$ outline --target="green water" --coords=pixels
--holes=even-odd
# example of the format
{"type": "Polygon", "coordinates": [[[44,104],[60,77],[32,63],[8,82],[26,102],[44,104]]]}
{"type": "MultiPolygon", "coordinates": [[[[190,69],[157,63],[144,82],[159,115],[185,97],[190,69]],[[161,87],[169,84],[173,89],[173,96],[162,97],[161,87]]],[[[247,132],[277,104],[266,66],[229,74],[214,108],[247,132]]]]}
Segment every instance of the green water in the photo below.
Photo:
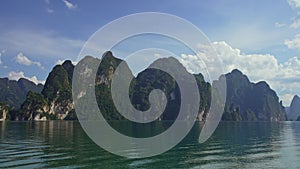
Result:
{"type": "Polygon", "coordinates": [[[224,122],[220,123],[215,133],[208,141],[203,144],[199,144],[197,140],[202,126],[200,123],[196,123],[194,127],[187,137],[178,145],[169,151],[161,155],[149,158],[141,159],[129,159],[111,154],[100,148],[91,141],[81,128],[79,122],[65,121],[50,121],[46,122],[0,122],[0,168],[20,167],[21,168],[300,168],[300,123],[296,122],[269,123],[267,122],[224,122]]]}

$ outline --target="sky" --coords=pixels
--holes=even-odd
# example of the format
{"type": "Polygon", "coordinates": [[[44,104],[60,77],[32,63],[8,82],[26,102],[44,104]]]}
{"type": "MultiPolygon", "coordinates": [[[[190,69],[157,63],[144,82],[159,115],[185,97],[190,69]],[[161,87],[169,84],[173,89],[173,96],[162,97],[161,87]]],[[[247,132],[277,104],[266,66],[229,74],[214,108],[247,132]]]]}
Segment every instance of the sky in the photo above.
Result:
{"type": "MultiPolygon", "coordinates": [[[[267,81],[271,88],[275,90],[286,107],[290,104],[292,97],[296,94],[300,95],[300,0],[246,0],[242,1],[234,0],[199,0],[171,0],[145,0],[133,1],[127,0],[119,1],[113,0],[89,1],[69,0],[28,0],[24,1],[10,0],[2,0],[0,7],[0,77],[7,77],[16,80],[22,77],[27,78],[37,83],[44,83],[48,74],[55,65],[60,63],[64,60],[69,59],[75,62],[82,47],[92,34],[109,22],[127,15],[143,12],[159,12],[172,14],[185,19],[199,28],[208,38],[222,61],[225,72],[229,72],[233,69],[237,68],[247,75],[251,81],[256,82],[263,80],[267,81]]],[[[177,53],[183,60],[184,65],[193,73],[199,73],[200,55],[184,53],[177,53]]]]}

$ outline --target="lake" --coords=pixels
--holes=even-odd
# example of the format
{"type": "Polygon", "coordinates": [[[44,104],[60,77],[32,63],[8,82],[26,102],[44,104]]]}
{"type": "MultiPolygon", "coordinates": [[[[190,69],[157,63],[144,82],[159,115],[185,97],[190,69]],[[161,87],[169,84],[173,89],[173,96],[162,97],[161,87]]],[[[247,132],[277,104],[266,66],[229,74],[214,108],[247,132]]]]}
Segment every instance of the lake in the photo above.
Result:
{"type": "Polygon", "coordinates": [[[198,139],[202,124],[198,121],[191,131],[182,142],[172,149],[163,154],[149,158],[139,159],[129,159],[111,154],[94,144],[85,133],[78,122],[74,121],[48,121],[44,122],[0,122],[0,168],[18,167],[23,168],[300,168],[300,122],[281,122],[277,123],[265,122],[221,122],[213,135],[208,141],[203,144],[198,143],[198,139]]]}

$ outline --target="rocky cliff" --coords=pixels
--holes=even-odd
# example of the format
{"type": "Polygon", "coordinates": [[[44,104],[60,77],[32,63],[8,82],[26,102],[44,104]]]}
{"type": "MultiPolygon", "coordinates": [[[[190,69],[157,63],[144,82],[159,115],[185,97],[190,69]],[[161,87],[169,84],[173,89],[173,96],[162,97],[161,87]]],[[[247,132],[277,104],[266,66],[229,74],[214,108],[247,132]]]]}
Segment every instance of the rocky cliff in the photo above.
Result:
{"type": "Polygon", "coordinates": [[[32,92],[29,92],[24,102],[21,107],[21,118],[25,120],[62,120],[66,118],[68,114],[72,111],[74,107],[72,99],[72,93],[71,88],[72,78],[74,66],[70,61],[66,61],[61,65],[56,65],[53,69],[49,74],[41,94],[32,92]]]}
{"type": "Polygon", "coordinates": [[[247,77],[248,76],[241,74],[243,73],[236,69],[231,72],[225,75],[227,84],[227,93],[226,104],[223,116],[223,120],[244,121],[281,121],[286,120],[286,113],[284,108],[282,104],[274,90],[272,90],[266,82],[251,83],[247,77]]]}
{"type": "Polygon", "coordinates": [[[295,95],[293,98],[289,108],[288,107],[287,116],[288,116],[288,120],[297,120],[297,119],[300,115],[300,100],[299,96],[295,95]]]}
{"type": "Polygon", "coordinates": [[[3,103],[0,103],[0,121],[4,121],[8,119],[9,118],[8,115],[9,117],[8,112],[8,106],[3,103]]]}

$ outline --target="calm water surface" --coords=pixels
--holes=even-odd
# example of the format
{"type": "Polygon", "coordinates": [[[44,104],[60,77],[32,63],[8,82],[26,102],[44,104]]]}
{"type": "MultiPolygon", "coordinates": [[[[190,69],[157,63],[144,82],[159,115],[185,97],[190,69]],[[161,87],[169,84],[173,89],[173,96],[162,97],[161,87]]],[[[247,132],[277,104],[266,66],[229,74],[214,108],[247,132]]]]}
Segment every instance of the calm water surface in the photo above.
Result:
{"type": "Polygon", "coordinates": [[[84,132],[78,122],[68,121],[50,121],[46,122],[0,122],[0,168],[20,167],[21,168],[300,168],[300,123],[296,122],[269,123],[267,122],[224,122],[220,123],[214,135],[204,144],[199,144],[197,140],[201,129],[201,124],[197,122],[189,134],[181,143],[171,150],[161,155],[149,158],[141,159],[129,159],[111,154],[102,149],[93,143],[84,132]]]}

